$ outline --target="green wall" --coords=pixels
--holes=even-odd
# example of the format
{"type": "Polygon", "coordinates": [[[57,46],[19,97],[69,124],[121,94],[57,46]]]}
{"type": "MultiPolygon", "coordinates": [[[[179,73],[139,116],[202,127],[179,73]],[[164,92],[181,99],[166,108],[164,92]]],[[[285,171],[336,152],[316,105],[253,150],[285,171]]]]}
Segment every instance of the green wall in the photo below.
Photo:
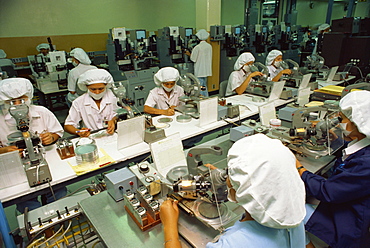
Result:
{"type": "Polygon", "coordinates": [[[0,0],[0,37],[16,37],[33,36],[56,35],[106,33],[113,27],[124,27],[132,29],[145,29],[149,31],[156,31],[162,27],[174,25],[176,26],[195,27],[195,0],[0,0]]]}
{"type": "Polygon", "coordinates": [[[239,25],[244,24],[245,3],[245,0],[222,0],[221,5],[221,25],[239,25]]]}

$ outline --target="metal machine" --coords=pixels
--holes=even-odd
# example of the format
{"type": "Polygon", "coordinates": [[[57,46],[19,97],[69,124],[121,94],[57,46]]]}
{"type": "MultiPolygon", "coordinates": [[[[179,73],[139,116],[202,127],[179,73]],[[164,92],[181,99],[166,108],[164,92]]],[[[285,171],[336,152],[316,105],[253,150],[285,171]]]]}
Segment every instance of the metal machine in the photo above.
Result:
{"type": "Polygon", "coordinates": [[[65,51],[49,51],[49,57],[45,57],[40,55],[28,56],[28,59],[32,73],[37,84],[38,89],[44,92],[51,92],[56,91],[67,88],[67,70],[68,72],[66,55],[65,51]]]}
{"type": "Polygon", "coordinates": [[[201,86],[199,80],[194,75],[190,73],[187,73],[181,77],[179,81],[180,86],[183,87],[185,95],[178,99],[186,104],[182,105],[181,105],[175,108],[178,111],[184,114],[190,115],[191,116],[195,118],[199,118],[199,113],[198,104],[200,100],[205,99],[205,97],[200,94],[201,90],[205,90],[205,87],[201,86]]]}
{"type": "Polygon", "coordinates": [[[259,62],[255,62],[251,67],[250,65],[251,72],[253,72],[261,70],[261,71],[264,75],[263,76],[259,76],[254,78],[255,80],[250,82],[246,90],[246,92],[252,94],[261,96],[265,97],[269,97],[272,90],[272,89],[274,82],[270,81],[268,81],[268,77],[269,73],[268,68],[263,64],[259,62]],[[258,66],[263,69],[262,70],[257,67],[258,66]]]}
{"type": "Polygon", "coordinates": [[[154,74],[159,70],[156,56],[155,45],[155,38],[151,37],[147,38],[145,30],[127,30],[124,28],[113,28],[108,35],[107,50],[109,70],[116,82],[121,81],[126,89],[127,98],[131,99],[139,112],[143,112],[144,104],[150,90],[156,86],[154,83],[153,78],[154,74]]]}
{"type": "Polygon", "coordinates": [[[312,75],[311,79],[314,80],[319,79],[326,80],[327,77],[329,72],[329,68],[325,65],[325,59],[321,56],[317,54],[313,54],[309,56],[307,56],[307,60],[304,63],[304,67],[300,67],[303,74],[312,73],[312,75]]]}
{"type": "Polygon", "coordinates": [[[20,149],[23,149],[22,154],[22,161],[26,174],[30,187],[33,187],[41,184],[50,182],[52,179],[48,164],[43,155],[44,149],[41,143],[40,137],[29,130],[29,120],[28,116],[29,108],[22,99],[22,104],[15,104],[11,103],[9,110],[10,115],[16,120],[18,132],[13,133],[8,136],[9,143],[16,146],[20,149]]]}
{"type": "Polygon", "coordinates": [[[194,69],[193,64],[190,60],[189,56],[185,55],[185,50],[191,51],[196,44],[197,46],[197,39],[193,33],[193,28],[187,28],[175,26],[169,26],[162,29],[158,30],[157,45],[158,57],[160,61],[160,67],[172,66],[178,69],[181,75],[188,73],[193,73],[194,69]]]}
{"type": "Polygon", "coordinates": [[[292,128],[284,127],[272,128],[266,135],[272,138],[275,138],[281,140],[288,147],[295,152],[304,156],[312,157],[316,159],[324,156],[331,155],[336,151],[343,146],[342,132],[337,126],[340,122],[340,117],[338,117],[338,111],[332,108],[334,106],[326,105],[328,106],[313,107],[297,109],[292,115],[292,128]]]}

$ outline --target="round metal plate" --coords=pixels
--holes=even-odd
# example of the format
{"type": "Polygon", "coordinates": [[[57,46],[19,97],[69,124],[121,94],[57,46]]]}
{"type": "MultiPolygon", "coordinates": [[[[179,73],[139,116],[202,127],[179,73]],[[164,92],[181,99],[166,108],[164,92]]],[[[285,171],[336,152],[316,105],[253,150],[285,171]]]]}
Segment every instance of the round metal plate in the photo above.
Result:
{"type": "Polygon", "coordinates": [[[160,123],[168,123],[173,121],[173,119],[168,117],[161,117],[163,118],[159,118],[158,121],[160,123]]]}
{"type": "Polygon", "coordinates": [[[207,202],[201,202],[203,203],[199,204],[198,209],[199,213],[204,217],[208,219],[214,219],[219,217],[219,212],[220,210],[220,214],[223,215],[225,213],[226,209],[225,205],[219,205],[219,209],[217,208],[216,204],[214,204],[207,202]]]}
{"type": "Polygon", "coordinates": [[[187,166],[179,166],[174,168],[173,168],[167,173],[166,177],[170,182],[174,182],[178,180],[180,177],[184,177],[184,176],[188,175],[188,171],[187,166]]]}
{"type": "Polygon", "coordinates": [[[192,114],[196,113],[196,109],[194,108],[185,108],[184,111],[186,114],[192,114]]]}
{"type": "Polygon", "coordinates": [[[191,120],[191,116],[185,115],[180,115],[176,117],[177,122],[183,123],[190,122],[191,120]]]}

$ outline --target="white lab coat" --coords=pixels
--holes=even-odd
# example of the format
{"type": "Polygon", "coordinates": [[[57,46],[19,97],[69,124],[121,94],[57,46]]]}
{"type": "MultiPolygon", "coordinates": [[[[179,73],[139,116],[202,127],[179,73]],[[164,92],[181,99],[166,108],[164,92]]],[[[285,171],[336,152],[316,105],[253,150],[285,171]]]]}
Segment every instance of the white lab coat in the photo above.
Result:
{"type": "Polygon", "coordinates": [[[212,46],[208,43],[206,41],[202,41],[197,45],[196,45],[192,51],[190,58],[195,64],[194,65],[194,75],[197,77],[205,77],[212,76],[212,46]]]}
{"type": "MultiPolygon", "coordinates": [[[[54,114],[43,106],[31,105],[29,109],[30,125],[30,131],[34,132],[41,133],[45,130],[48,132],[55,133],[62,137],[64,132],[63,128],[54,114]]],[[[8,112],[5,116],[1,115],[0,125],[0,141],[5,147],[8,142],[7,136],[12,133],[18,131],[15,120],[8,112]]]]}
{"type": "Polygon", "coordinates": [[[269,75],[268,80],[271,81],[272,81],[272,79],[276,77],[276,76],[284,69],[280,67],[278,68],[274,67],[273,65],[271,65],[267,66],[267,67],[269,71],[269,75]]]}
{"type": "Polygon", "coordinates": [[[87,65],[81,63],[79,64],[69,72],[68,77],[68,91],[77,91],[77,82],[80,75],[89,70],[93,69],[97,69],[97,66],[87,65]]]}
{"type": "MultiPolygon", "coordinates": [[[[229,96],[235,93],[235,89],[237,88],[243,83],[250,73],[246,73],[245,74],[243,70],[236,70],[238,71],[233,71],[230,75],[228,80],[228,84],[226,90],[225,96],[229,96]]],[[[251,81],[253,80],[252,78],[251,81]]]]}
{"type": "Polygon", "coordinates": [[[149,94],[145,103],[147,106],[155,108],[164,110],[169,108],[169,106],[179,106],[181,103],[179,99],[179,97],[183,96],[184,95],[184,91],[182,87],[175,85],[173,90],[171,92],[170,97],[168,97],[165,91],[162,87],[157,87],[151,90],[149,94]]]}
{"type": "Polygon", "coordinates": [[[91,96],[86,93],[74,100],[70,109],[69,114],[66,119],[65,125],[72,125],[77,128],[86,127],[92,130],[97,130],[105,127],[103,122],[111,120],[116,115],[115,111],[119,108],[117,104],[117,99],[113,93],[110,89],[106,89],[106,94],[104,95],[100,104],[100,110],[91,96]],[[80,121],[83,121],[83,126],[80,126],[80,121]]]}

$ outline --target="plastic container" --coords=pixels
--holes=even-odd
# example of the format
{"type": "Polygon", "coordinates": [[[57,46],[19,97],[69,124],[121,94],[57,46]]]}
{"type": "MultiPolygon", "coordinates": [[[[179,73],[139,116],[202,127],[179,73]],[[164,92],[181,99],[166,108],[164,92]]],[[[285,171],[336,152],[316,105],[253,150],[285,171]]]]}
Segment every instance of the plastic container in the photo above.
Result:
{"type": "Polygon", "coordinates": [[[99,158],[98,149],[96,145],[94,140],[90,138],[80,138],[80,139],[76,144],[75,152],[77,164],[88,163],[93,163],[97,162],[99,158]]]}

